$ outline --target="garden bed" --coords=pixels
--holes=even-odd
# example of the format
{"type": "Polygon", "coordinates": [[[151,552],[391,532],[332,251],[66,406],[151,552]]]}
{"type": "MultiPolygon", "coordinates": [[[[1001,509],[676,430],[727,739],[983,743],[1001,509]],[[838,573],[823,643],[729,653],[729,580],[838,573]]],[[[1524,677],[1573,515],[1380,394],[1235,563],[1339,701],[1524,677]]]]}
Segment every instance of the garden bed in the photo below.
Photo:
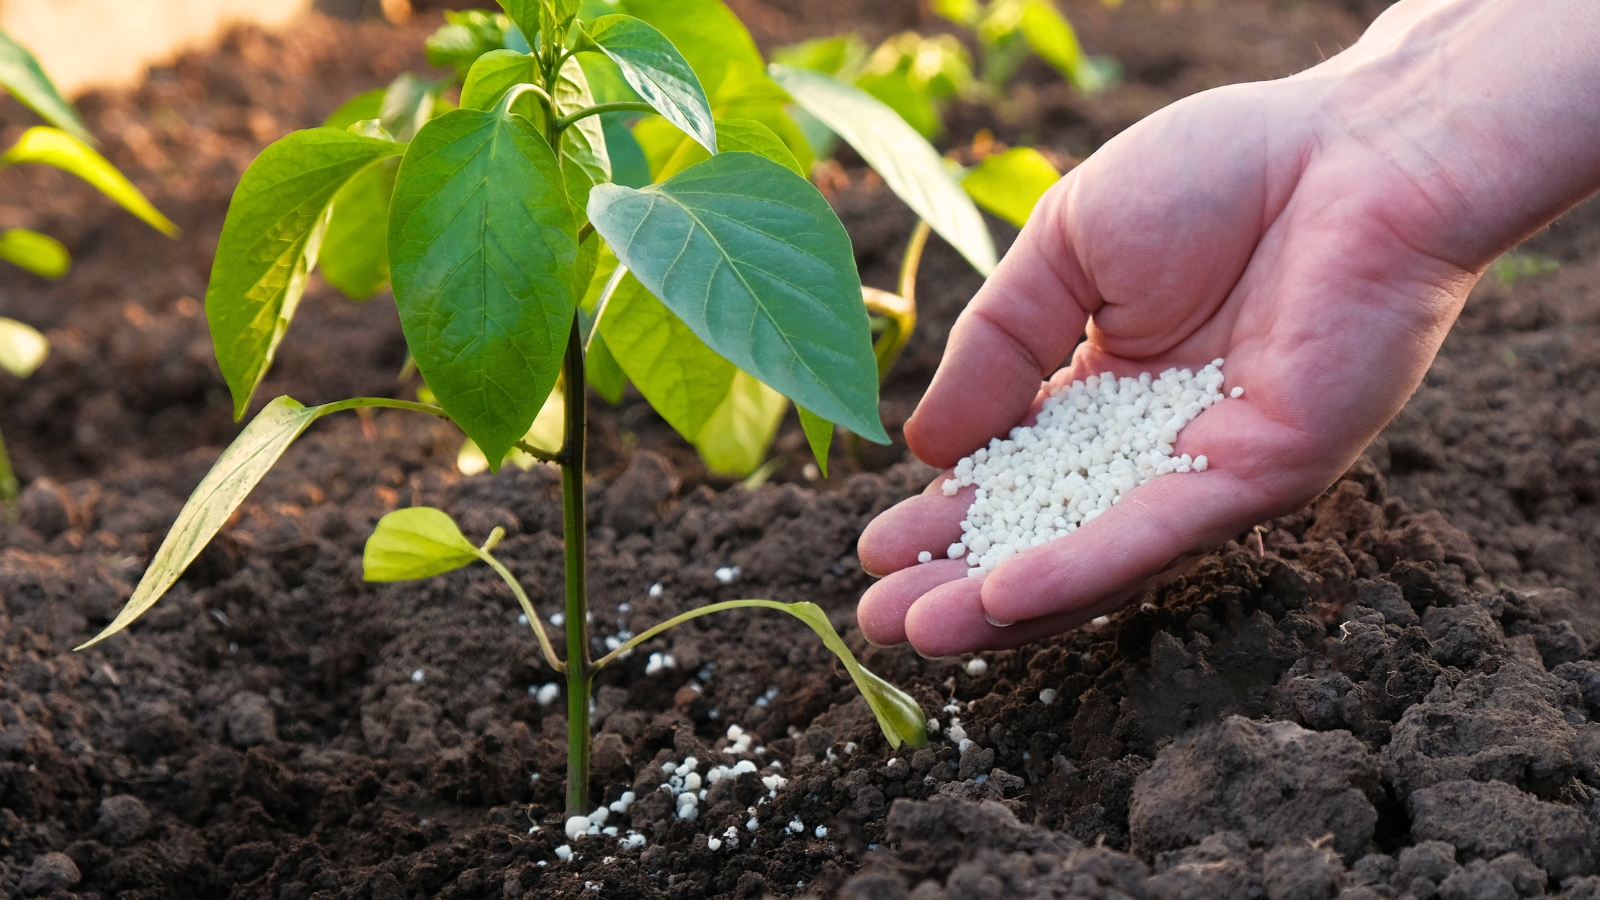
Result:
{"type": "MultiPolygon", "coordinates": [[[[1482,285],[1418,395],[1357,466],[1317,504],[1213,552],[1191,574],[1100,625],[971,666],[863,644],[852,611],[869,582],[853,552],[863,524],[933,475],[895,448],[833,459],[833,478],[806,480],[803,434],[791,419],[774,449],[786,463],[754,492],[711,476],[640,400],[596,416],[591,581],[596,640],[710,601],[748,596],[820,603],[869,667],[908,689],[942,726],[928,750],[891,752],[843,670],[790,619],[756,611],[694,621],[605,672],[596,704],[595,793],[641,798],[616,824],[646,836],[642,849],[591,836],[561,861],[562,704],[540,705],[530,690],[551,680],[502,585],[487,569],[381,587],[360,581],[360,548],[377,517],[400,506],[436,504],[479,540],[498,525],[510,535],[498,551],[545,615],[556,611],[561,565],[558,479],[545,470],[463,478],[452,467],[460,436],[443,423],[401,412],[328,420],[290,451],[234,522],[141,625],[82,654],[69,650],[114,616],[185,496],[235,430],[199,309],[217,232],[237,175],[265,142],[317,121],[342,98],[415,65],[431,19],[405,28],[318,20],[291,44],[252,31],[154,74],[137,92],[87,98],[89,126],[186,233],[173,243],[114,217],[65,180],[5,178],[0,225],[44,226],[72,247],[79,271],[54,285],[8,272],[0,312],[50,327],[56,353],[31,381],[0,381],[0,422],[28,488],[19,524],[0,524],[0,893],[64,897],[443,898],[848,896],[860,898],[1062,896],[1433,896],[1600,896],[1600,684],[1596,514],[1600,475],[1600,212],[1590,203],[1529,244],[1563,268],[1531,282],[1482,285]],[[696,820],[678,819],[660,783],[690,755],[707,767],[749,757],[759,770],[712,786],[696,820]],[[726,757],[734,724],[764,753],[726,757]],[[651,652],[671,652],[676,666],[646,675],[651,652]]],[[[986,128],[1075,157],[1172,98],[1219,83],[1287,74],[1352,41],[1364,22],[1344,5],[1238,2],[1164,12],[1134,0],[1115,13],[1087,4],[1069,7],[1090,45],[1122,60],[1129,83],[1090,101],[1038,77],[1008,119],[963,109],[955,134],[986,128]]],[[[288,393],[307,403],[394,391],[405,349],[388,296],[357,306],[314,286],[260,398],[288,393]]],[[[885,391],[885,422],[896,435],[936,365],[946,332],[978,278],[937,241],[922,269],[922,325],[885,391]]],[[[913,219],[872,176],[847,164],[827,189],[851,232],[865,281],[888,287],[913,219]]],[[[738,9],[768,45],[855,24],[876,36],[919,23],[912,4],[895,4],[858,23],[855,4],[757,6],[738,9]]],[[[24,121],[7,105],[0,132],[24,121]]]]}

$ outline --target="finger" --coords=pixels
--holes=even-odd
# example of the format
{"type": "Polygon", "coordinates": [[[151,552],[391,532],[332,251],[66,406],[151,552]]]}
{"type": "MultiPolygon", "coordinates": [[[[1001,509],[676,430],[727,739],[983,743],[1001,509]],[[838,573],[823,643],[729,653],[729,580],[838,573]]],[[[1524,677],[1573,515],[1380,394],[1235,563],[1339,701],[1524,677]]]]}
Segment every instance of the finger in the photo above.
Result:
{"type": "Polygon", "coordinates": [[[1035,398],[1041,382],[1066,358],[1085,329],[1091,293],[1062,224],[1066,220],[1061,208],[1070,200],[1073,177],[1070,173],[1047,195],[1002,262],[966,308],[951,331],[944,358],[924,398],[903,429],[909,446],[919,457],[933,465],[946,467],[1019,422],[1035,398]]]}
{"type": "Polygon", "coordinates": [[[982,583],[993,575],[982,578],[964,578],[946,583],[926,592],[911,605],[904,618],[905,634],[917,652],[926,657],[942,657],[984,650],[1008,649],[1071,629],[1111,611],[1123,604],[1131,594],[1109,598],[1083,609],[1001,627],[987,621],[981,595],[982,583]]]}
{"type": "Polygon", "coordinates": [[[936,560],[946,558],[948,546],[962,538],[961,524],[975,496],[976,487],[967,486],[953,496],[945,496],[941,490],[945,477],[935,478],[923,494],[905,500],[881,514],[867,525],[858,543],[858,557],[864,570],[874,576],[882,576],[917,564],[917,554],[928,550],[936,560]]]}
{"type": "Polygon", "coordinates": [[[907,640],[905,625],[907,611],[922,596],[948,582],[966,578],[968,567],[964,560],[945,559],[908,567],[892,573],[868,588],[858,605],[857,618],[865,637],[873,644],[884,646],[902,643],[907,640]]]}

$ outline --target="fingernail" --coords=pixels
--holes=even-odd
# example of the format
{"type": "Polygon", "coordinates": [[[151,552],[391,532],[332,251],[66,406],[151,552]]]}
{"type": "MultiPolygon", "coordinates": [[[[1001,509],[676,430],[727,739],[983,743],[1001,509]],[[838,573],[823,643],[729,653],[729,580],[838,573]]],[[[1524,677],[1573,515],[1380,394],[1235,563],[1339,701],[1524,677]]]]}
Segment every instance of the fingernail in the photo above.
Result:
{"type": "Polygon", "coordinates": [[[1015,623],[1010,623],[998,621],[987,612],[985,612],[984,615],[985,620],[991,625],[998,628],[1008,628],[1015,623]]]}

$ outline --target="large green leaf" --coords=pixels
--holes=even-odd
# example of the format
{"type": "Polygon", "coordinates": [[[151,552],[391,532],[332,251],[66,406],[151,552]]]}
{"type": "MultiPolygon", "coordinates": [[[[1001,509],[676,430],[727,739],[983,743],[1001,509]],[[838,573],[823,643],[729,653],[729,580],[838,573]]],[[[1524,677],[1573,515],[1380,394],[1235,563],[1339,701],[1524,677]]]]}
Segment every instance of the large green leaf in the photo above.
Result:
{"type": "Polygon", "coordinates": [[[363,558],[363,579],[370,582],[387,582],[427,578],[463,567],[478,560],[478,548],[467,540],[451,517],[442,511],[431,507],[413,507],[390,512],[381,518],[365,544],[363,558]]]}
{"type": "Polygon", "coordinates": [[[577,300],[572,277],[578,253],[575,221],[553,151],[529,121],[508,111],[504,101],[492,111],[460,109],[428,122],[412,142],[401,165],[391,206],[389,248],[394,288],[407,341],[424,378],[454,420],[472,437],[495,467],[529,427],[556,382],[577,300]]]}
{"type": "Polygon", "coordinates": [[[788,399],[744,371],[735,370],[733,380],[726,395],[692,442],[711,472],[744,477],[761,466],[788,406],[788,399]]]}
{"type": "Polygon", "coordinates": [[[0,168],[16,164],[29,163],[53,166],[78,176],[151,226],[169,235],[176,234],[177,228],[163,215],[107,160],[77,137],[63,130],[41,126],[28,129],[14,146],[0,157],[0,168]]]}
{"type": "Polygon", "coordinates": [[[318,267],[327,282],[353,300],[363,300],[373,296],[389,279],[387,251],[387,217],[399,161],[396,157],[388,157],[366,167],[353,176],[334,197],[332,211],[318,255],[318,267]]]}
{"type": "Polygon", "coordinates": [[[709,101],[699,79],[686,59],[662,32],[640,19],[625,15],[604,16],[589,24],[587,34],[594,44],[620,67],[624,80],[657,112],[696,140],[711,153],[717,152],[716,133],[709,101]]]}
{"type": "MultiPolygon", "coordinates": [[[[492,110],[507,91],[519,84],[534,84],[537,80],[537,60],[528,54],[506,49],[499,49],[484,54],[474,62],[465,77],[460,96],[460,106],[465,109],[492,110]]],[[[514,109],[536,122],[542,121],[542,108],[533,94],[529,93],[519,98],[514,109]]]]}
{"type": "Polygon", "coordinates": [[[817,72],[775,65],[769,70],[800,106],[828,126],[853,147],[899,197],[985,276],[991,273],[996,263],[996,254],[992,239],[977,209],[933,147],[887,105],[859,89],[817,72]]]}
{"type": "Polygon", "coordinates": [[[729,394],[738,369],[705,344],[683,321],[647,290],[629,272],[616,288],[599,323],[600,335],[622,369],[654,409],[688,441],[696,441],[708,421],[729,394]]]}
{"type": "Polygon", "coordinates": [[[750,153],[727,151],[662,182],[640,190],[611,185],[597,186],[590,197],[590,219],[622,262],[699,337],[725,359],[818,414],[878,443],[889,440],[878,417],[877,379],[869,328],[849,236],[817,188],[784,166],[750,153]]]}
{"type": "Polygon", "coordinates": [[[335,197],[351,178],[379,159],[400,154],[405,146],[328,127],[295,132],[268,146],[248,168],[232,198],[220,238],[206,297],[206,309],[219,365],[233,395],[235,417],[243,415],[293,317],[328,224],[328,214],[335,197]]]}
{"type": "Polygon", "coordinates": [[[62,244],[49,236],[26,229],[10,229],[0,233],[0,260],[4,260],[43,277],[53,279],[61,277],[70,269],[70,255],[62,244]]]}
{"type": "Polygon", "coordinates": [[[970,196],[986,209],[1019,228],[1023,226],[1040,198],[1062,176],[1048,160],[1034,148],[1019,147],[986,157],[963,177],[961,184],[970,196]]]}
{"type": "Polygon", "coordinates": [[[0,369],[22,378],[28,377],[45,361],[49,353],[49,344],[45,336],[32,327],[8,318],[0,317],[0,369]]]}
{"type": "Polygon", "coordinates": [[[60,93],[31,53],[0,29],[0,88],[8,91],[26,106],[48,122],[87,143],[92,143],[93,139],[73,107],[60,93]]]}
{"type": "Polygon", "coordinates": [[[228,447],[188,499],[121,613],[97,636],[77,649],[84,649],[120,631],[153,606],[201,552],[286,449],[315,420],[330,410],[329,406],[305,407],[287,396],[271,401],[228,447]]]}
{"type": "Polygon", "coordinates": [[[623,121],[623,114],[610,113],[600,115],[606,141],[607,151],[612,167],[612,181],[621,185],[638,188],[649,184],[652,180],[649,163],[639,142],[623,121]]]}

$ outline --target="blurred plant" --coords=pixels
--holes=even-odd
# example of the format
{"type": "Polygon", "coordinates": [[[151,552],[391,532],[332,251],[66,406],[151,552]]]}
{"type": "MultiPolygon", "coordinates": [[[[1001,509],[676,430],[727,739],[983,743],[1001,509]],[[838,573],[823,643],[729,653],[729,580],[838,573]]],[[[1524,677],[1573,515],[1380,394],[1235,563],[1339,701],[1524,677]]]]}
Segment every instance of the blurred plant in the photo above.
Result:
{"type": "MultiPolygon", "coordinates": [[[[171,236],[177,230],[121,173],[90,146],[94,141],[72,104],[61,95],[34,56],[0,29],[0,86],[51,125],[29,128],[13,146],[0,155],[0,171],[20,163],[53,166],[80,177],[150,225],[171,236]]],[[[51,280],[64,276],[70,268],[70,254],[59,241],[33,230],[15,228],[0,231],[0,259],[51,280]]],[[[0,368],[18,377],[27,377],[45,360],[50,347],[42,334],[15,320],[0,318],[0,368]]],[[[0,505],[15,499],[18,486],[3,441],[0,436],[0,505]]]]}
{"type": "Polygon", "coordinates": [[[1497,282],[1509,286],[1560,271],[1559,262],[1539,254],[1513,250],[1504,254],[1495,260],[1491,267],[1493,276],[1497,282]]]}
{"type": "MultiPolygon", "coordinates": [[[[1094,57],[1085,53],[1070,22],[1062,15],[1051,0],[995,0],[985,3],[980,0],[934,0],[934,8],[940,16],[973,32],[979,48],[979,77],[990,92],[999,93],[1015,75],[1030,54],[1036,54],[1063,75],[1078,90],[1087,94],[1097,93],[1115,81],[1120,75],[1119,66],[1110,57],[1094,57]]],[[[1105,6],[1117,6],[1121,0],[1106,0],[1105,6]]]]}
{"type": "MultiPolygon", "coordinates": [[[[270,401],[222,455],[185,505],[125,607],[91,644],[123,629],[160,599],[292,442],[320,417],[382,406],[429,413],[460,425],[493,470],[514,452],[561,467],[565,570],[566,656],[559,657],[521,586],[490,553],[501,532],[475,548],[441,511],[416,507],[383,517],[363,558],[369,581],[423,578],[481,560],[497,570],[521,604],[550,667],[566,675],[568,698],[568,811],[587,809],[590,693],[595,671],[667,627],[709,612],[751,606],[782,610],[804,621],[844,663],[892,744],[925,742],[925,721],[913,700],[860,667],[817,606],[750,599],[713,604],[664,622],[595,660],[587,630],[585,474],[588,380],[634,379],[653,406],[711,459],[771,422],[791,399],[822,466],[837,423],[870,440],[889,442],[878,414],[878,378],[861,288],[848,233],[789,148],[763,118],[784,126],[783,91],[727,41],[737,20],[718,0],[624,0],[625,14],[581,15],[579,0],[502,0],[518,35],[535,34],[531,49],[491,48],[465,68],[458,107],[443,113],[437,84],[404,79],[348,103],[333,121],[368,113],[344,126],[297,130],[266,148],[241,177],[224,222],[205,302],[218,362],[242,418],[271,363],[315,265],[360,268],[362,288],[391,278],[406,342],[427,390],[421,402],[367,396],[308,408],[286,396],[270,401]],[[643,114],[673,130],[672,169],[641,189],[616,183],[604,114],[643,114]],[[732,78],[740,79],[734,116],[716,118],[717,100],[732,78]],[[692,67],[694,58],[720,67],[720,81],[692,67]]],[[[497,19],[462,18],[446,27],[484,25],[449,45],[482,49],[490,22],[504,41],[514,32],[497,19]]]]}

